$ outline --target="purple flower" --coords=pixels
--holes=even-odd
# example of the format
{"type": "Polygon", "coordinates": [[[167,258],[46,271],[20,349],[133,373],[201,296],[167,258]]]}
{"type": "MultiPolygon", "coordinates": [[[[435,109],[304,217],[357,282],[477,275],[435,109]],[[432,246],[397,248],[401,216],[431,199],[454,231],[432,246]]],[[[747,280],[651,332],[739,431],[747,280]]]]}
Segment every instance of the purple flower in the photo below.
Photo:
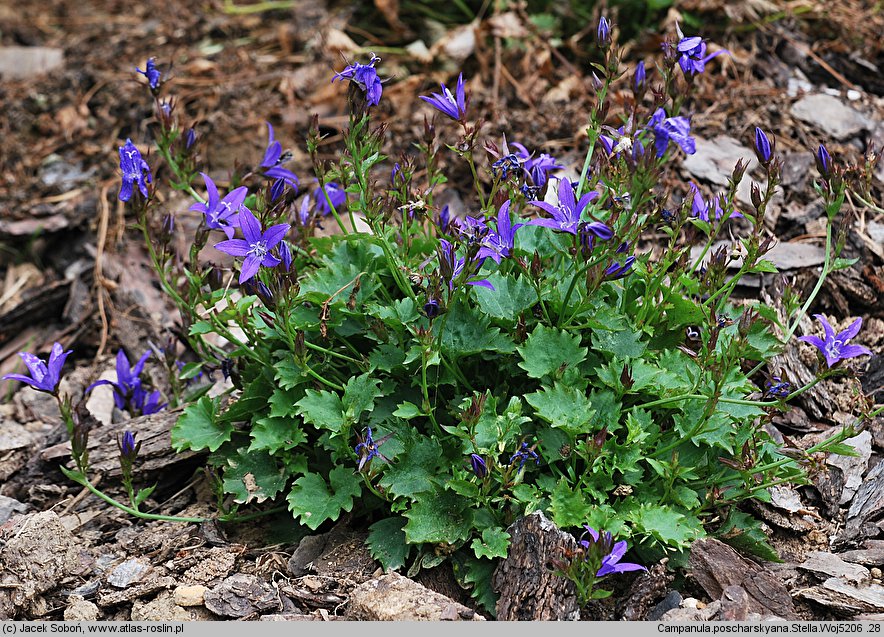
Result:
{"type": "Polygon", "coordinates": [[[309,196],[304,196],[300,205],[298,215],[298,221],[301,226],[306,226],[309,224],[311,217],[311,213],[309,208],[310,198],[309,196]]]}
{"type": "Polygon", "coordinates": [[[509,463],[511,465],[518,461],[519,463],[518,471],[521,471],[529,458],[534,460],[536,465],[540,465],[540,459],[537,453],[533,449],[529,447],[527,442],[522,442],[519,450],[510,458],[509,463]]]}
{"type": "Polygon", "coordinates": [[[279,251],[281,262],[284,268],[287,272],[290,271],[291,265],[293,260],[291,250],[287,242],[283,240],[280,244],[279,251]]]}
{"type": "Polygon", "coordinates": [[[831,173],[831,157],[824,145],[820,145],[815,155],[815,160],[817,168],[821,175],[826,179],[831,173]]]}
{"type": "Polygon", "coordinates": [[[484,459],[479,455],[474,453],[470,455],[470,462],[473,473],[480,479],[484,478],[488,472],[487,465],[484,459]]]}
{"type": "Polygon", "coordinates": [[[636,260],[634,256],[628,256],[621,265],[619,262],[614,262],[606,268],[604,274],[606,280],[614,280],[622,278],[629,274],[636,260]]]}
{"type": "Polygon", "coordinates": [[[240,284],[254,277],[261,266],[268,267],[274,267],[279,264],[280,260],[271,254],[271,250],[282,240],[289,229],[290,224],[277,224],[263,231],[260,223],[248,208],[243,208],[239,216],[241,228],[245,239],[232,239],[215,244],[215,248],[230,255],[244,257],[239,278],[240,284]]]}
{"type": "Polygon", "coordinates": [[[136,67],[136,71],[140,74],[144,75],[147,79],[151,90],[154,91],[158,89],[161,81],[161,72],[156,68],[155,61],[155,57],[150,57],[146,63],[146,69],[142,71],[142,70],[136,67]]]}
{"type": "MultiPolygon", "coordinates": [[[[716,221],[722,217],[724,212],[720,204],[721,199],[719,195],[709,200],[705,200],[696,184],[691,182],[690,187],[692,195],[692,214],[699,219],[706,222],[716,221]]],[[[730,218],[740,218],[744,216],[735,210],[731,213],[730,218]]]]}
{"type": "Polygon", "coordinates": [[[757,126],[755,129],[755,149],[757,157],[760,163],[765,165],[770,162],[772,150],[770,141],[766,133],[757,126]]]}
{"type": "Polygon", "coordinates": [[[695,140],[690,135],[690,122],[688,118],[679,116],[667,118],[665,112],[662,108],[658,108],[653,115],[648,125],[653,131],[655,138],[656,157],[663,157],[670,141],[674,142],[687,154],[694,154],[696,150],[695,140]]]}
{"type": "Polygon", "coordinates": [[[640,93],[644,89],[646,80],[646,69],[644,61],[639,61],[636,65],[633,80],[633,89],[636,93],[640,93]]]}
{"type": "Polygon", "coordinates": [[[20,352],[19,354],[28,369],[30,376],[14,373],[3,375],[3,380],[16,380],[28,384],[36,390],[55,395],[60,381],[61,371],[66,359],[73,350],[63,351],[62,345],[56,341],[53,346],[47,363],[33,354],[26,352],[20,352]]]}
{"type": "Polygon", "coordinates": [[[648,570],[643,566],[632,563],[620,562],[627,549],[627,541],[614,542],[612,534],[606,531],[598,532],[589,525],[584,525],[585,531],[579,542],[586,552],[586,559],[599,560],[600,567],[596,573],[596,577],[600,578],[611,574],[642,570],[648,570]],[[591,538],[592,541],[584,539],[587,535],[591,538]]]}
{"type": "Polygon", "coordinates": [[[448,205],[445,205],[440,211],[437,216],[436,223],[439,228],[442,232],[448,232],[448,228],[451,222],[449,207],[448,205]]]}
{"type": "Polygon", "coordinates": [[[136,363],[132,366],[124,350],[120,348],[116,357],[116,369],[117,381],[99,380],[93,383],[86,389],[86,393],[91,392],[96,386],[109,385],[113,388],[114,403],[119,410],[127,409],[131,414],[146,415],[154,413],[164,408],[166,404],[159,404],[160,396],[160,391],[147,392],[140,377],[143,371],[145,363],[151,354],[151,350],[146,351],[136,363]]]}
{"type": "Polygon", "coordinates": [[[131,140],[127,138],[125,146],[119,147],[120,168],[122,175],[122,184],[118,199],[129,202],[133,193],[133,186],[137,184],[142,195],[147,199],[148,191],[146,183],[151,183],[151,172],[149,166],[131,140]]]}
{"type": "Polygon", "coordinates": [[[434,298],[429,298],[424,305],[423,308],[424,313],[429,319],[433,319],[439,316],[441,312],[441,308],[440,304],[438,300],[434,298]]]}
{"type": "MultiPolygon", "coordinates": [[[[444,239],[440,239],[440,248],[437,252],[442,278],[448,283],[450,291],[454,289],[455,283],[466,267],[465,259],[457,256],[455,245],[444,239]]],[[[484,262],[484,258],[476,258],[469,263],[469,270],[473,277],[478,271],[484,262]]],[[[467,281],[468,285],[480,286],[493,290],[496,288],[491,283],[485,279],[467,281]]]]}
{"type": "Polygon", "coordinates": [[[136,445],[135,438],[135,434],[129,430],[125,430],[118,444],[121,454],[126,460],[133,461],[141,444],[136,445]]]}
{"type": "Polygon", "coordinates": [[[675,25],[680,39],[676,47],[679,64],[686,76],[704,72],[706,62],[719,55],[730,52],[723,49],[707,56],[706,53],[707,46],[700,36],[685,37],[681,31],[679,26],[675,25]]]}
{"type": "Polygon", "coordinates": [[[520,223],[513,224],[509,213],[510,201],[508,200],[501,205],[498,213],[496,232],[489,232],[482,242],[482,246],[477,254],[479,258],[490,258],[500,265],[502,258],[509,256],[514,247],[514,239],[516,230],[526,224],[520,223]]]}
{"type": "Polygon", "coordinates": [[[765,384],[764,397],[785,398],[789,395],[791,386],[789,382],[782,381],[779,376],[772,376],[765,384]]]}
{"type": "Polygon", "coordinates": [[[299,181],[297,176],[291,171],[280,166],[291,159],[290,153],[283,153],[281,145],[274,137],[274,130],[271,124],[267,122],[269,138],[266,150],[260,166],[265,169],[263,172],[264,176],[271,179],[281,179],[297,190],[299,186],[299,181]]]}
{"type": "Polygon", "coordinates": [[[510,145],[517,149],[517,155],[524,163],[524,171],[526,175],[530,177],[533,185],[542,189],[547,183],[550,174],[565,167],[559,163],[551,155],[544,153],[535,158],[521,143],[514,142],[510,145]]]}
{"type": "Polygon", "coordinates": [[[577,202],[573,186],[569,179],[560,179],[558,187],[558,205],[556,206],[543,201],[534,201],[529,203],[542,209],[551,215],[551,219],[545,218],[528,221],[526,225],[534,225],[552,228],[557,231],[567,232],[576,235],[579,229],[581,214],[588,204],[599,196],[596,191],[591,191],[585,194],[577,202]]]}
{"type": "Polygon", "coordinates": [[[465,95],[462,72],[458,78],[455,94],[453,95],[449,89],[445,86],[440,84],[442,93],[433,93],[432,97],[424,96],[420,96],[420,98],[447,116],[456,121],[463,122],[466,116],[467,101],[465,95]]]}
{"type": "Polygon", "coordinates": [[[358,471],[361,471],[369,465],[372,459],[377,457],[386,462],[390,460],[380,453],[379,446],[393,435],[388,434],[378,441],[373,440],[372,430],[368,426],[366,436],[354,447],[354,451],[359,458],[358,471]]]}
{"type": "Polygon", "coordinates": [[[335,74],[331,82],[346,79],[355,84],[364,92],[366,99],[366,103],[370,106],[377,105],[381,98],[383,87],[374,65],[381,60],[380,58],[371,53],[371,59],[368,65],[353,63],[349,65],[342,71],[335,74]]]}
{"type": "Polygon", "coordinates": [[[332,213],[332,207],[337,211],[344,205],[347,199],[347,193],[340,185],[334,182],[329,182],[322,188],[317,190],[313,193],[316,203],[316,211],[324,216],[332,213]]]}
{"type": "Polygon", "coordinates": [[[815,314],[814,317],[822,324],[824,331],[824,339],[812,335],[799,337],[799,340],[809,343],[819,349],[825,358],[828,367],[830,368],[840,361],[846,359],[866,355],[872,356],[872,352],[868,348],[858,345],[848,345],[847,342],[858,334],[862,324],[862,318],[858,318],[844,330],[836,334],[833,328],[822,314],[815,314]]]}
{"type": "Polygon", "coordinates": [[[202,212],[205,216],[206,223],[209,228],[221,230],[225,233],[228,239],[232,239],[238,222],[238,216],[247,195],[248,189],[244,185],[229,192],[223,199],[219,199],[219,194],[216,186],[211,178],[206,173],[200,173],[205,181],[208,198],[206,203],[196,203],[191,206],[190,210],[202,212]]]}
{"type": "Polygon", "coordinates": [[[609,22],[606,17],[602,16],[599,21],[597,29],[597,40],[600,46],[604,47],[611,43],[611,27],[609,22]]]}

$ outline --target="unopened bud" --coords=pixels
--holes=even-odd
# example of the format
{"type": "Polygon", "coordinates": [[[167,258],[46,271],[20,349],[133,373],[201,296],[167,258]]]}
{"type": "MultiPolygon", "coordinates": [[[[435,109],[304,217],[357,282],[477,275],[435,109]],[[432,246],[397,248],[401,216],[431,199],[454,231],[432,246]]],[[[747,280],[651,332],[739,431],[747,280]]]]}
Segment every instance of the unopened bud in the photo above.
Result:
{"type": "Polygon", "coordinates": [[[752,204],[756,210],[760,210],[763,203],[763,199],[760,187],[757,183],[753,182],[751,186],[750,193],[750,199],[752,204]]]}

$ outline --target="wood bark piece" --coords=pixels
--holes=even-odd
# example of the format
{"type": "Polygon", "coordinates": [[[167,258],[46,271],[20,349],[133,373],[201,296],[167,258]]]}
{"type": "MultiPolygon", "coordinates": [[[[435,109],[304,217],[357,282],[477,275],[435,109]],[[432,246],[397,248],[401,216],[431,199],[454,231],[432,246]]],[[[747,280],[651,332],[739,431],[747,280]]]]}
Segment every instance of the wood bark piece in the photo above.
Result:
{"type": "Polygon", "coordinates": [[[667,571],[666,564],[669,560],[665,559],[650,567],[649,571],[641,574],[634,580],[622,602],[618,603],[618,608],[623,621],[640,621],[647,620],[649,614],[656,604],[667,595],[669,584],[674,580],[674,574],[667,571]]]}
{"type": "Polygon", "coordinates": [[[540,512],[535,512],[518,520],[507,529],[511,539],[508,554],[494,573],[492,587],[501,594],[496,607],[497,619],[501,621],[572,620],[580,620],[580,610],[573,582],[564,577],[554,574],[553,559],[563,559],[567,552],[577,549],[577,542],[571,535],[560,530],[540,512]]]}
{"type": "Polygon", "coordinates": [[[867,586],[853,586],[841,579],[832,577],[828,579],[821,585],[797,591],[797,596],[814,601],[831,609],[836,612],[847,615],[855,615],[859,613],[879,613],[884,611],[884,587],[876,584],[871,584],[867,586]]]}
{"type": "Polygon", "coordinates": [[[720,599],[725,590],[730,586],[738,586],[743,588],[749,596],[749,610],[763,615],[774,615],[787,619],[798,619],[789,593],[781,581],[755,563],[744,558],[731,547],[718,540],[710,538],[696,541],[691,548],[690,563],[690,573],[712,599],[720,599]]]}
{"type": "Polygon", "coordinates": [[[225,579],[221,584],[204,592],[204,605],[210,611],[220,616],[241,618],[253,615],[259,612],[280,611],[282,607],[278,593],[275,587],[253,575],[241,574],[235,574],[225,579]]]}
{"type": "MultiPolygon", "coordinates": [[[[139,454],[133,468],[133,475],[152,474],[169,469],[202,454],[188,450],[178,453],[171,447],[171,430],[184,409],[178,408],[132,419],[124,423],[105,425],[98,424],[90,430],[88,446],[90,467],[92,471],[106,473],[113,477],[120,476],[118,439],[124,430],[131,430],[137,432],[137,441],[141,443],[139,454]]],[[[48,461],[70,455],[70,444],[66,442],[44,449],[40,455],[43,460],[48,461]]],[[[69,468],[73,468],[73,463],[69,463],[69,468]]]]}
{"type": "MultiPolygon", "coordinates": [[[[864,534],[863,528],[867,523],[875,521],[884,511],[884,462],[879,462],[874,468],[869,471],[854,498],[848,511],[845,527],[841,534],[836,539],[836,545],[842,545],[854,542],[862,538],[864,534]]],[[[877,535],[877,530],[873,535],[877,535]]]]}
{"type": "Polygon", "coordinates": [[[850,582],[860,583],[870,580],[870,573],[868,569],[862,566],[844,561],[840,556],[825,552],[815,551],[808,554],[807,559],[801,564],[797,566],[801,569],[828,576],[842,578],[850,582]]]}

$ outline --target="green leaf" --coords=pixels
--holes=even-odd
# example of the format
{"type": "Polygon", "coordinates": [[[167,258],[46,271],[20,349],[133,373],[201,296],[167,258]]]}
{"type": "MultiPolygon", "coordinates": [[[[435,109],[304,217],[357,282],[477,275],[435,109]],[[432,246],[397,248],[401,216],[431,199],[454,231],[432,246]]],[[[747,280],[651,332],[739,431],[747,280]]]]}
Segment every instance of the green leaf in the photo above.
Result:
{"type": "Polygon", "coordinates": [[[397,516],[378,521],[370,526],[366,542],[371,556],[380,563],[385,571],[392,571],[404,566],[412,547],[407,543],[404,529],[407,519],[397,516]]]}
{"type": "Polygon", "coordinates": [[[552,374],[563,367],[575,367],[584,360],[588,350],[580,345],[580,336],[539,324],[524,343],[517,349],[523,360],[518,364],[532,378],[540,378],[552,374]]]}
{"type": "Polygon", "coordinates": [[[306,441],[306,436],[298,420],[292,417],[271,417],[257,419],[253,425],[250,432],[252,440],[248,451],[267,451],[272,454],[282,450],[288,450],[296,447],[306,441]]]}
{"type": "Polygon", "coordinates": [[[467,498],[474,499],[478,498],[480,494],[479,486],[476,483],[460,479],[453,479],[448,481],[446,486],[454,492],[467,498]]]}
{"type": "Polygon", "coordinates": [[[555,524],[561,528],[580,526],[586,521],[592,508],[585,495],[579,490],[572,490],[565,478],[561,478],[551,493],[551,511],[555,524]]]}
{"type": "Polygon", "coordinates": [[[553,388],[543,387],[541,391],[534,392],[525,396],[528,403],[534,407],[536,415],[554,427],[560,427],[567,430],[572,436],[592,432],[591,422],[595,413],[589,399],[584,393],[573,387],[569,387],[557,382],[553,388]]]}
{"type": "Polygon", "coordinates": [[[213,332],[213,325],[208,321],[199,321],[192,324],[189,331],[189,335],[199,335],[213,332]]]}
{"type": "Polygon", "coordinates": [[[506,557],[510,540],[510,536],[502,527],[493,527],[482,530],[481,541],[478,537],[473,539],[471,546],[477,558],[488,557],[486,558],[506,557]]]}
{"type": "Polygon", "coordinates": [[[765,259],[760,259],[752,268],[747,271],[750,273],[777,273],[778,271],[777,267],[772,261],[765,259]]]}
{"type": "Polygon", "coordinates": [[[678,548],[686,548],[690,542],[703,534],[703,527],[696,518],[687,516],[670,507],[663,505],[643,505],[635,510],[631,516],[636,527],[636,531],[650,536],[667,545],[678,548]]]}
{"type": "Polygon", "coordinates": [[[302,416],[306,422],[315,426],[319,429],[323,429],[335,432],[339,432],[344,423],[344,406],[338,394],[323,390],[319,391],[308,389],[305,396],[296,403],[298,414],[302,416]]]}
{"type": "Polygon", "coordinates": [[[393,413],[393,415],[404,419],[406,421],[421,415],[420,409],[413,403],[406,401],[399,404],[397,408],[393,413]]]}
{"type": "Polygon", "coordinates": [[[284,488],[287,480],[287,476],[284,469],[279,466],[274,458],[267,453],[259,451],[253,451],[240,448],[235,455],[227,458],[227,467],[224,473],[223,485],[226,493],[234,494],[234,501],[241,504],[253,503],[260,503],[272,498],[284,488]]]}
{"type": "Polygon", "coordinates": [[[836,271],[850,268],[858,262],[860,258],[843,258],[839,257],[834,260],[832,266],[832,271],[836,271]]]}
{"type": "Polygon", "coordinates": [[[329,474],[330,485],[318,474],[308,473],[297,480],[287,498],[289,509],[295,517],[299,517],[301,523],[314,530],[327,520],[336,520],[342,511],[352,511],[353,499],[361,494],[361,481],[353,471],[344,467],[335,467],[329,474]]]}
{"type": "Polygon", "coordinates": [[[833,454],[854,457],[861,457],[857,450],[857,449],[850,445],[843,443],[833,443],[826,446],[825,450],[833,454]]]}
{"type": "Polygon", "coordinates": [[[295,403],[304,396],[304,391],[300,389],[294,389],[284,390],[278,388],[274,390],[269,399],[269,403],[271,407],[270,414],[271,417],[282,417],[293,416],[297,414],[295,403]]]}
{"type": "Polygon", "coordinates": [[[406,357],[405,353],[402,349],[391,344],[381,344],[368,356],[372,371],[377,370],[389,372],[403,364],[406,357]]]}
{"type": "Polygon", "coordinates": [[[499,353],[507,353],[513,351],[513,342],[502,335],[499,329],[491,326],[488,317],[471,308],[466,308],[462,303],[458,303],[453,308],[449,308],[447,321],[434,321],[434,329],[444,329],[441,340],[442,350],[451,355],[458,356],[465,356],[486,351],[493,351],[499,353]]]}
{"type": "Polygon", "coordinates": [[[630,358],[638,358],[645,352],[647,345],[641,341],[641,333],[630,329],[624,329],[616,331],[605,331],[597,330],[592,332],[592,342],[594,349],[610,353],[619,359],[624,360],[630,358]]]}
{"type": "Polygon", "coordinates": [[[724,523],[715,534],[718,539],[730,545],[738,551],[751,554],[772,562],[783,562],[775,550],[770,544],[768,537],[763,531],[761,523],[753,517],[732,507],[724,523]]]}
{"type": "Polygon", "coordinates": [[[473,514],[468,501],[450,491],[442,491],[416,501],[405,515],[408,520],[405,529],[407,541],[412,544],[421,543],[442,543],[453,544],[468,538],[471,532],[473,514]]]}
{"type": "Polygon", "coordinates": [[[520,314],[534,305],[537,301],[537,295],[533,287],[523,277],[515,278],[509,275],[503,276],[499,273],[494,273],[487,278],[496,287],[493,291],[487,288],[477,287],[475,291],[477,305],[486,314],[492,317],[512,322],[516,321],[520,314]]]}
{"type": "Polygon", "coordinates": [[[267,404],[274,389],[273,385],[267,377],[260,375],[247,384],[238,399],[224,412],[218,416],[218,421],[230,423],[244,421],[248,422],[257,414],[264,413],[267,404]]]}
{"type": "Polygon", "coordinates": [[[205,396],[195,403],[189,405],[173,427],[171,433],[172,446],[179,452],[189,449],[196,451],[200,451],[204,449],[214,452],[230,439],[234,427],[228,422],[216,422],[215,414],[216,404],[212,399],[205,396]]]}
{"type": "Polygon", "coordinates": [[[345,386],[342,401],[346,418],[350,422],[356,422],[364,411],[372,411],[375,399],[384,393],[378,388],[379,380],[366,373],[359,376],[351,377],[345,386]]]}
{"type": "Polygon", "coordinates": [[[399,456],[401,460],[387,468],[381,480],[380,484],[396,496],[402,496],[411,498],[418,494],[433,490],[435,485],[433,478],[440,473],[439,469],[443,456],[443,449],[436,440],[422,437],[407,440],[404,451],[399,456]]]}
{"type": "Polygon", "coordinates": [[[477,558],[471,555],[462,556],[460,551],[454,556],[461,559],[453,559],[452,564],[457,581],[465,588],[469,589],[471,597],[477,601],[491,616],[495,615],[498,596],[492,585],[492,577],[500,560],[477,558]]]}

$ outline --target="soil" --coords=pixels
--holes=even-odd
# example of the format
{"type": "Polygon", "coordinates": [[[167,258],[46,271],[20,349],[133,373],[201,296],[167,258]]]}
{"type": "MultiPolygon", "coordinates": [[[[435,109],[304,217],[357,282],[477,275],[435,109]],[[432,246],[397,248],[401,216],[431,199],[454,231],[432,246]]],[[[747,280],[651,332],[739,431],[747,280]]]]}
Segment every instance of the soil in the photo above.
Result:
{"type": "MultiPolygon", "coordinates": [[[[333,71],[378,50],[386,83],[377,116],[388,122],[388,155],[408,154],[422,133],[426,111],[415,99],[465,71],[473,110],[487,114],[482,139],[517,141],[557,157],[571,169],[581,163],[587,137],[580,130],[589,109],[594,26],[577,31],[561,42],[550,38],[518,8],[497,15],[488,7],[474,22],[473,42],[459,25],[433,22],[410,5],[375,0],[374,6],[293,0],[286,8],[247,12],[223,2],[124,3],[113,0],[52,0],[0,7],[0,62],[0,372],[20,371],[19,350],[46,354],[55,340],[74,351],[67,364],[66,388],[77,391],[113,366],[111,356],[120,346],[137,353],[165,343],[176,328],[175,314],[153,281],[143,245],[118,197],[117,147],[129,138],[146,151],[156,126],[142,76],[134,71],[155,56],[178,109],[194,122],[202,161],[214,176],[260,161],[266,142],[266,121],[295,158],[289,166],[302,177],[312,173],[304,143],[312,116],[319,117],[323,160],[335,157],[347,115],[346,89],[330,82],[333,71]],[[50,52],[33,69],[15,47],[46,47],[50,52]],[[403,48],[420,38],[433,55],[403,48]]],[[[61,474],[67,436],[51,400],[1,380],[5,403],[0,404],[0,551],[22,541],[22,519],[38,520],[63,549],[51,560],[29,544],[32,564],[52,562],[32,586],[27,603],[0,602],[0,617],[132,619],[331,619],[343,615],[353,588],[380,574],[360,544],[364,530],[345,519],[325,533],[315,555],[293,566],[304,534],[285,512],[242,526],[140,522],[98,500],[61,474]],[[182,588],[204,586],[209,591],[194,605],[182,605],[182,588]]],[[[806,248],[821,245],[821,210],[811,189],[813,148],[823,142],[837,162],[861,164],[864,151],[884,148],[884,13],[861,1],[786,3],[680,0],[627,43],[626,63],[659,60],[661,33],[674,33],[676,23],[698,25],[704,36],[730,52],[709,63],[688,106],[697,138],[729,137],[750,149],[756,125],[774,134],[786,177],[768,228],[784,247],[778,264],[800,289],[812,286],[818,265],[806,248]],[[830,95],[838,108],[858,112],[857,125],[835,139],[833,125],[847,120],[841,109],[828,120],[797,116],[802,91],[830,95]]],[[[822,463],[809,486],[786,490],[755,511],[769,526],[772,542],[792,570],[778,571],[801,619],[825,619],[882,613],[873,600],[852,607],[813,570],[795,567],[817,551],[881,551],[875,506],[878,487],[876,469],[884,449],[884,419],[878,418],[858,445],[861,463],[822,463]]],[[[846,204],[853,219],[844,254],[860,261],[830,279],[812,310],[843,320],[865,319],[859,342],[880,354],[884,340],[884,167],[881,163],[870,180],[870,206],[853,199],[846,204]]],[[[196,454],[175,457],[158,448],[155,462],[135,467],[138,482],[159,485],[145,507],[160,514],[208,515],[212,490],[196,454]]],[[[805,448],[846,424],[854,405],[851,381],[822,382],[777,424],[776,435],[805,448]]],[[[648,587],[650,598],[624,589],[595,616],[641,619],[673,588],[706,604],[719,604],[725,619],[740,615],[739,581],[713,594],[681,569],[672,586],[648,587]]],[[[124,424],[118,412],[93,460],[106,462],[100,478],[110,494],[119,496],[115,435],[125,428],[163,432],[163,417],[124,424]]],[[[884,402],[884,366],[880,355],[855,362],[864,393],[872,403],[884,402]]],[[[467,606],[475,606],[444,568],[419,575],[417,580],[467,606]]],[[[473,204],[468,172],[454,168],[445,195],[466,210],[473,204]]],[[[682,167],[662,186],[679,202],[688,182],[709,167],[682,167]]],[[[186,226],[195,227],[197,216],[179,194],[162,202],[186,226]]],[[[795,374],[807,373],[809,351],[795,349],[780,362],[795,374]]],[[[881,588],[880,558],[856,555],[870,568],[864,586],[881,588]]],[[[763,280],[743,296],[778,295],[778,280],[763,280]]],[[[614,94],[614,104],[632,99],[625,87],[614,94]]]]}

